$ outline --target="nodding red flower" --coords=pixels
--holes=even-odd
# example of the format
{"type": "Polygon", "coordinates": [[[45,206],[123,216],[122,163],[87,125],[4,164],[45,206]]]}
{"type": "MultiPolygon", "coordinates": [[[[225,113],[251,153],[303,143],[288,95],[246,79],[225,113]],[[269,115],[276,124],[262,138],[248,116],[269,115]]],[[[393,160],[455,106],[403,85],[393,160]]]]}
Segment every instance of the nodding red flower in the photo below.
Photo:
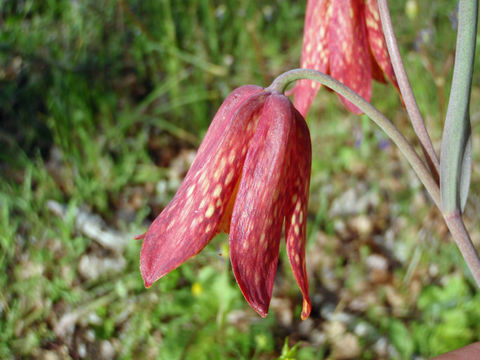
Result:
{"type": "Polygon", "coordinates": [[[303,296],[302,319],[308,318],[311,308],[305,262],[306,217],[311,167],[311,145],[309,131],[304,119],[286,96],[255,86],[247,85],[234,90],[227,98],[219,109],[210,126],[191,167],[172,201],[154,221],[146,233],[139,238],[144,238],[140,259],[141,274],[147,287],[160,278],[202,250],[216,234],[222,231],[229,233],[231,261],[234,274],[242,292],[249,304],[263,317],[267,316],[279,255],[279,248],[284,220],[287,252],[292,269],[303,296]]]}
{"type": "MultiPolygon", "coordinates": [[[[380,82],[386,83],[383,73],[398,88],[385,41],[376,0],[308,0],[305,21],[301,67],[317,70],[328,74],[351,88],[369,102],[371,95],[371,77],[380,82]]],[[[308,80],[300,80],[293,90],[295,106],[304,117],[321,85],[308,80]]],[[[361,110],[347,100],[340,96],[341,100],[348,109],[354,113],[361,114],[361,110]]]]}

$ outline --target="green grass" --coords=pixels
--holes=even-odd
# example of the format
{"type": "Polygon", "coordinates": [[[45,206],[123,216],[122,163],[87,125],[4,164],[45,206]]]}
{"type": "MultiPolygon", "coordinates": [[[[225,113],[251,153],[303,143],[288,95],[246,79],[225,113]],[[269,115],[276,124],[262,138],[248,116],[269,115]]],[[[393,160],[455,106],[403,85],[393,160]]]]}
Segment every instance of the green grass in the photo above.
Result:
{"type": "MultiPolygon", "coordinates": [[[[300,56],[304,1],[179,1],[27,1],[0,1],[0,225],[0,359],[58,357],[140,359],[312,359],[335,358],[339,350],[333,331],[341,323],[340,338],[355,337],[361,359],[379,358],[385,343],[385,357],[395,359],[424,358],[480,340],[480,297],[466,266],[442,223],[442,219],[396,149],[378,150],[383,137],[369,120],[346,112],[335,95],[322,89],[308,118],[314,150],[309,213],[307,258],[314,309],[309,323],[299,321],[301,298],[282,249],[270,315],[262,320],[248,307],[234,279],[229,262],[227,236],[218,236],[202,253],[145,290],[138,269],[140,242],[132,240],[117,251],[106,249],[77,229],[75,211],[81,209],[100,215],[108,226],[126,236],[142,233],[175,192],[184,170],[172,170],[181,158],[197,148],[219,104],[234,87],[249,83],[266,86],[279,73],[297,66],[300,56]],[[365,201],[367,205],[356,214],[331,213],[333,206],[352,188],[355,202],[365,201]],[[87,257],[124,265],[87,277],[80,269],[87,257]],[[376,274],[369,265],[373,254],[387,259],[387,270],[376,274]],[[65,218],[56,217],[46,206],[51,199],[67,206],[65,218]],[[76,317],[71,323],[64,322],[68,315],[76,317]]],[[[419,16],[407,20],[403,1],[391,5],[404,59],[420,106],[438,146],[452,68],[444,64],[453,53],[455,37],[449,18],[455,4],[447,1],[419,1],[419,16]],[[415,41],[425,28],[432,40],[419,46],[415,41]]],[[[372,101],[410,138],[414,137],[394,89],[376,84],[372,101]]],[[[472,198],[467,209],[467,224],[478,246],[479,171],[473,170],[472,198]]],[[[479,140],[480,95],[478,77],[474,77],[472,112],[474,142],[479,140]]],[[[474,145],[474,169],[479,167],[480,153],[474,145]]]]}

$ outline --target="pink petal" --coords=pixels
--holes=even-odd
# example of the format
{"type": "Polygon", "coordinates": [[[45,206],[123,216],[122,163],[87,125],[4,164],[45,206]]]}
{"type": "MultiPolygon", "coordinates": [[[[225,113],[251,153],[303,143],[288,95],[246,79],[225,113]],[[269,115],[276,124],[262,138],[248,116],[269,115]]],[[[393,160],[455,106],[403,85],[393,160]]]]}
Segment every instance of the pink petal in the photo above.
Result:
{"type": "Polygon", "coordinates": [[[267,99],[256,131],[247,154],[240,184],[234,207],[230,231],[230,242],[231,260],[234,274],[242,292],[249,304],[263,317],[267,316],[277,266],[284,215],[284,197],[287,184],[284,169],[288,139],[294,118],[292,104],[284,95],[272,94],[267,99]]]}
{"type": "Polygon", "coordinates": [[[398,89],[398,85],[390,59],[383,32],[377,2],[377,0],[367,0],[364,11],[368,37],[368,39],[371,51],[376,62],[381,69],[398,89]]]}
{"type": "Polygon", "coordinates": [[[224,101],[218,110],[210,125],[200,146],[197,152],[197,157],[209,152],[215,151],[215,147],[222,141],[225,129],[230,123],[235,112],[245,101],[248,97],[261,92],[264,88],[254,85],[245,85],[233,90],[224,101]]]}
{"type": "MultiPolygon", "coordinates": [[[[326,73],[328,64],[329,53],[327,32],[329,19],[331,12],[327,11],[332,0],[308,0],[305,18],[304,35],[301,62],[301,68],[305,68],[317,70],[326,73]]],[[[305,117],[320,87],[319,83],[309,80],[299,80],[293,90],[294,96],[294,102],[295,106],[300,112],[305,117]]]]}
{"type": "Polygon", "coordinates": [[[211,240],[234,190],[236,180],[240,176],[248,145],[253,135],[266,97],[266,93],[258,93],[261,89],[257,87],[243,87],[236,90],[226,99],[217,113],[189,171],[172,201],[154,221],[145,235],[140,258],[140,267],[145,286],[149,287],[155,281],[180,265],[189,258],[195,255],[211,240]]]}
{"type": "Polygon", "coordinates": [[[306,222],[311,167],[312,151],[309,131],[306,123],[300,113],[296,112],[294,131],[292,133],[289,144],[289,160],[287,164],[287,169],[289,176],[289,183],[287,193],[285,232],[287,252],[292,270],[303,295],[303,302],[301,318],[304,320],[309,316],[311,309],[311,302],[309,296],[309,290],[305,262],[306,222]]]}
{"type": "MultiPolygon", "coordinates": [[[[366,27],[363,16],[363,1],[353,0],[344,0],[332,2],[332,14],[328,29],[329,39],[330,56],[329,60],[331,76],[348,86],[368,101],[370,100],[371,94],[371,61],[368,44],[366,27]]],[[[361,110],[347,100],[340,96],[341,100],[350,111],[357,114],[362,114],[361,110]]]]}

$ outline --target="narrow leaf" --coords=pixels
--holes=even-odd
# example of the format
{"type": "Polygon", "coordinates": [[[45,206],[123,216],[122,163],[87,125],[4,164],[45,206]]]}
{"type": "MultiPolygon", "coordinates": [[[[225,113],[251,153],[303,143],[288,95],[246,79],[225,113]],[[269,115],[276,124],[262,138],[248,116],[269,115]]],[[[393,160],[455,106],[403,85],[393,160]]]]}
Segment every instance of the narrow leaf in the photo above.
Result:
{"type": "Polygon", "coordinates": [[[471,151],[468,144],[471,136],[469,113],[469,108],[471,85],[473,74],[473,64],[475,53],[478,6],[478,0],[459,0],[459,18],[456,48],[455,63],[450,96],[442,139],[442,144],[440,160],[440,185],[442,210],[446,215],[457,211],[461,211],[467,199],[471,167],[471,151]]]}

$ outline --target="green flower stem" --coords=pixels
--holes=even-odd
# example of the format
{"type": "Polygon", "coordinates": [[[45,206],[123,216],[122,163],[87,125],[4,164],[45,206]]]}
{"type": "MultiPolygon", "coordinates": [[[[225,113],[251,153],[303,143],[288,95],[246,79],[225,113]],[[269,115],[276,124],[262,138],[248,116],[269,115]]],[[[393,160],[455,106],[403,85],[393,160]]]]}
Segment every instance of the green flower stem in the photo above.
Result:
{"type": "Polygon", "coordinates": [[[470,136],[469,104],[475,52],[478,5],[478,0],[459,0],[458,26],[455,61],[452,84],[442,140],[440,175],[440,182],[442,209],[446,215],[455,211],[460,211],[466,201],[468,191],[471,167],[471,148],[468,144],[470,136]]]}
{"type": "Polygon", "coordinates": [[[288,85],[295,80],[306,79],[316,81],[340,94],[359,108],[386,133],[399,148],[411,165],[413,169],[429,193],[436,205],[440,208],[440,191],[437,183],[409,142],[385,116],[371,104],[344,84],[325,74],[314,70],[306,69],[295,69],[284,73],[275,79],[268,89],[279,93],[283,93],[288,85]]]}
{"type": "Polygon", "coordinates": [[[378,0],[378,4],[382,25],[383,31],[395,74],[405,106],[415,132],[418,138],[430,169],[437,182],[439,178],[439,169],[440,167],[438,158],[432,144],[431,139],[426,128],[407,75],[399,49],[392,23],[388,6],[387,0],[378,0]]]}

